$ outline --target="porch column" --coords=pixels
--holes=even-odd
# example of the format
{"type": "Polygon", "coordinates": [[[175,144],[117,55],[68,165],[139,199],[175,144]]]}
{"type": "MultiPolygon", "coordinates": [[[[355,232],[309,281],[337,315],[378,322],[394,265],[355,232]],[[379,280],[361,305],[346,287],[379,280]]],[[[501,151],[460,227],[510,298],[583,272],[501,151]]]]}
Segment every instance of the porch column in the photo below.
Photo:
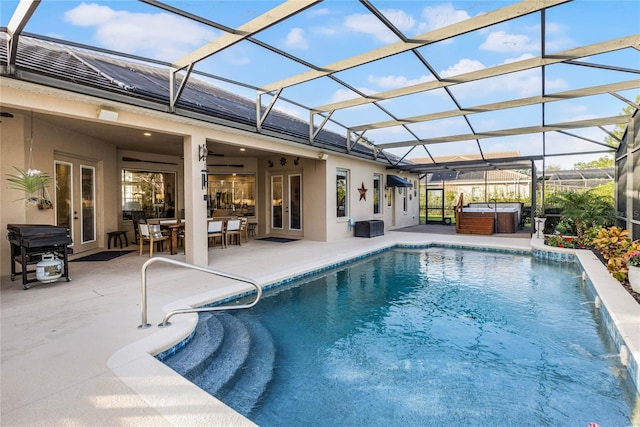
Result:
{"type": "Polygon", "coordinates": [[[206,136],[201,134],[184,137],[184,180],[185,202],[185,218],[186,222],[185,231],[185,238],[186,262],[197,265],[208,266],[207,212],[206,190],[203,186],[202,170],[206,170],[206,157],[204,161],[199,160],[199,146],[204,146],[206,151],[206,136]]]}

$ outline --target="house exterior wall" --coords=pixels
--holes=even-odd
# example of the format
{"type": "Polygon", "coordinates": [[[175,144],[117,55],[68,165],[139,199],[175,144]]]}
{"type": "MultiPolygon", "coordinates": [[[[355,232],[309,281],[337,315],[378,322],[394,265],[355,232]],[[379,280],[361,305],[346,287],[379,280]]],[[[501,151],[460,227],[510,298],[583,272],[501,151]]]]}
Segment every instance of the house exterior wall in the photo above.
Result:
{"type": "MultiPolygon", "coordinates": [[[[388,206],[384,188],[386,183],[386,177],[390,172],[382,165],[342,155],[330,155],[327,161],[327,167],[325,180],[327,184],[326,195],[327,204],[326,209],[328,236],[327,240],[334,240],[348,238],[354,235],[353,229],[349,228],[349,218],[358,221],[375,219],[384,221],[386,230],[418,224],[419,220],[419,198],[411,196],[406,213],[396,188],[391,191],[392,203],[388,206]],[[338,218],[336,214],[337,195],[336,186],[336,174],[338,169],[348,170],[348,212],[346,217],[338,218]],[[373,214],[373,186],[374,174],[380,174],[382,178],[382,213],[378,214],[373,214]],[[361,199],[359,190],[363,185],[366,190],[365,197],[361,199]]],[[[418,175],[405,177],[411,182],[418,183],[418,175]]]]}
{"type": "MultiPolygon", "coordinates": [[[[25,196],[22,192],[10,189],[5,175],[15,173],[13,166],[28,169],[30,143],[28,136],[32,136],[33,158],[31,167],[42,171],[54,178],[54,158],[58,154],[80,159],[88,159],[97,162],[96,177],[96,236],[99,247],[105,246],[105,232],[117,229],[119,209],[116,210],[119,191],[118,181],[112,178],[117,177],[115,145],[102,141],[90,136],[76,133],[35,118],[31,126],[31,117],[14,114],[13,118],[2,118],[0,138],[0,150],[2,154],[2,189],[1,193],[2,213],[0,234],[3,242],[7,241],[7,224],[16,223],[45,224],[55,224],[55,209],[41,210],[18,199],[25,196]]],[[[0,275],[10,274],[10,263],[6,260],[10,260],[10,246],[3,243],[0,247],[0,257],[3,261],[0,265],[0,275]]],[[[55,197],[52,183],[48,189],[51,199],[55,197]]]]}
{"type": "MultiPolygon", "coordinates": [[[[384,164],[329,151],[327,160],[318,159],[320,148],[184,118],[102,99],[3,78],[1,106],[36,113],[32,131],[34,136],[33,166],[54,176],[54,159],[58,154],[81,159],[89,159],[96,162],[97,246],[105,247],[106,232],[131,228],[131,222],[122,220],[121,169],[125,167],[164,171],[175,171],[178,189],[176,213],[185,208],[186,220],[206,218],[206,206],[199,176],[204,164],[198,160],[198,144],[215,145],[216,141],[224,144],[251,147],[264,153],[254,158],[241,158],[245,165],[239,173],[256,172],[256,187],[258,232],[261,236],[270,232],[268,225],[270,220],[269,177],[275,170],[302,173],[302,239],[328,241],[353,237],[348,220],[383,219],[386,230],[418,223],[419,197],[412,196],[405,213],[397,190],[392,191],[392,204],[388,206],[384,188],[387,172],[384,164]],[[115,141],[105,140],[105,135],[91,134],[90,122],[98,122],[96,111],[102,107],[108,107],[119,112],[117,120],[113,125],[166,133],[182,137],[182,156],[168,156],[150,152],[119,150],[115,141]],[[336,218],[336,171],[339,167],[349,172],[349,201],[347,218],[336,218]],[[80,133],[45,121],[48,115],[59,116],[89,124],[87,133],[80,133]],[[381,174],[382,198],[382,212],[373,215],[373,173],[381,174]],[[142,165],[123,160],[124,156],[152,162],[142,165]],[[358,189],[363,186],[368,191],[361,200],[358,189]],[[153,162],[175,164],[152,167],[153,162]],[[281,158],[286,158],[286,164],[281,164],[281,158]]],[[[27,169],[29,148],[27,132],[31,132],[30,115],[15,114],[13,118],[3,118],[0,127],[0,154],[2,177],[0,192],[0,234],[6,240],[8,223],[30,223],[55,224],[54,210],[37,210],[14,200],[24,195],[7,187],[6,174],[13,172],[11,165],[27,169]]],[[[187,261],[206,265],[206,233],[189,239],[189,232],[197,233],[200,228],[187,225],[187,261]]],[[[0,275],[5,276],[10,273],[9,244],[0,245],[0,275]]],[[[221,170],[211,167],[210,173],[234,171],[227,168],[221,170]]],[[[407,178],[417,184],[417,176],[407,178]]]]}

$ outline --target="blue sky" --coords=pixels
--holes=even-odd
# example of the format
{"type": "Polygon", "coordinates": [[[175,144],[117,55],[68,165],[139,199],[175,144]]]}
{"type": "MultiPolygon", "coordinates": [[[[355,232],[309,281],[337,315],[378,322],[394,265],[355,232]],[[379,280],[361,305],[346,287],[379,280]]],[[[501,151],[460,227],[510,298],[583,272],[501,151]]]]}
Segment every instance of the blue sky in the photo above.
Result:
{"type": "MultiPolygon", "coordinates": [[[[55,37],[165,61],[172,61],[220,36],[220,30],[179,17],[135,1],[74,1],[44,0],[24,31],[55,37]]],[[[356,1],[327,0],[279,24],[257,34],[255,38],[316,65],[325,65],[397,42],[398,38],[381,25],[363,5],[356,1]]],[[[541,37],[540,12],[419,48],[419,52],[440,77],[451,77],[472,71],[540,56],[541,37]]],[[[547,54],[640,33],[640,0],[602,1],[577,0],[546,10],[545,45],[547,54]]],[[[507,6],[513,1],[399,1],[371,1],[400,30],[409,38],[507,6]]],[[[306,67],[281,57],[247,41],[243,41],[197,64],[198,70],[259,86],[306,71],[306,67]]],[[[338,73],[337,77],[367,95],[433,80],[433,76],[412,52],[404,53],[338,73]]],[[[516,98],[541,95],[542,77],[540,70],[527,70],[509,75],[453,86],[451,92],[462,106],[474,106],[516,98]]],[[[183,1],[164,2],[229,27],[238,27],[281,3],[270,1],[183,1]]],[[[559,64],[547,67],[545,78],[546,93],[550,93],[639,78],[633,73],[559,64]]],[[[627,104],[609,94],[547,104],[545,112],[546,124],[619,114],[627,104]]],[[[384,101],[379,104],[396,117],[407,117],[456,108],[450,96],[440,89],[384,101]]],[[[282,96],[310,107],[323,105],[354,97],[350,90],[326,77],[284,89],[282,96]]],[[[536,125],[541,121],[541,106],[470,115],[469,121],[475,132],[536,125]]],[[[480,141],[484,152],[517,150],[525,156],[543,152],[541,135],[517,136],[480,141]]],[[[410,131],[421,138],[470,133],[469,124],[462,117],[410,125],[410,131]]],[[[384,111],[371,105],[336,111],[333,118],[348,126],[391,119],[384,111]]],[[[588,62],[640,70],[640,52],[633,48],[587,58],[588,62]]],[[[558,133],[546,135],[546,153],[591,151],[602,148],[558,133]]],[[[412,140],[412,134],[402,127],[367,131],[366,136],[377,143],[412,140]]],[[[476,140],[428,147],[432,155],[479,152],[476,140]]],[[[18,2],[2,0],[0,4],[0,25],[6,26],[18,2]]],[[[279,100],[275,107],[308,121],[308,111],[279,100]]],[[[602,141],[607,134],[596,128],[572,131],[581,136],[602,141]]],[[[570,168],[576,161],[585,161],[582,155],[566,159],[554,158],[546,162],[570,168]]],[[[217,82],[213,82],[254,100],[256,92],[217,82]]],[[[425,157],[424,149],[415,149],[408,157],[425,157]]],[[[619,93],[632,101],[640,90],[619,93]]],[[[404,155],[408,149],[393,149],[397,154],[404,155]]]]}

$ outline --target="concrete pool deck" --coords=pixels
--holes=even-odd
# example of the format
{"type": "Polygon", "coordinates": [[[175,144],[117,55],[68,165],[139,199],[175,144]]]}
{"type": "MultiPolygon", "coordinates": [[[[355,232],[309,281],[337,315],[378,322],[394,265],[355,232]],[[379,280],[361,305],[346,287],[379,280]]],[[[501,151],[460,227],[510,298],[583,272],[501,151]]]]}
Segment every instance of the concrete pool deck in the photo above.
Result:
{"type": "MultiPolygon", "coordinates": [[[[166,312],[174,308],[209,302],[235,293],[240,289],[250,289],[247,285],[162,263],[151,265],[148,276],[148,322],[154,326],[147,329],[137,329],[141,322],[141,267],[150,258],[133,253],[105,262],[70,262],[71,282],[60,281],[52,284],[36,284],[25,292],[19,278],[15,281],[3,276],[0,288],[1,349],[0,370],[1,393],[0,426],[19,426],[89,425],[93,426],[248,425],[252,424],[207,394],[177,375],[150,355],[167,349],[185,337],[195,325],[196,315],[182,315],[172,318],[170,327],[161,329],[157,327],[166,312]]],[[[414,245],[433,243],[529,251],[532,247],[530,239],[391,231],[377,238],[352,238],[330,243],[306,241],[279,243],[251,240],[241,247],[232,246],[222,251],[219,247],[209,249],[209,267],[250,278],[263,285],[327,266],[399,243],[414,245]]],[[[640,346],[640,306],[630,297],[617,293],[611,297],[603,296],[602,301],[615,307],[611,315],[625,324],[630,342],[627,351],[637,359],[640,346]]],[[[594,256],[587,273],[609,285],[606,270],[594,256]]],[[[184,260],[184,255],[163,255],[178,260],[184,260]]]]}

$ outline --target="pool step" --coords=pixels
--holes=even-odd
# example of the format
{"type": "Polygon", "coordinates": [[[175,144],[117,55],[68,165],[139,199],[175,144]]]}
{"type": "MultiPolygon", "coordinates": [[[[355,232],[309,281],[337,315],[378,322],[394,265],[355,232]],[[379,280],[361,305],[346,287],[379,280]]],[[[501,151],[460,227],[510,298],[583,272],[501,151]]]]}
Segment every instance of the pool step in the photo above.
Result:
{"type": "Polygon", "coordinates": [[[212,360],[207,368],[200,374],[194,377],[192,381],[209,393],[216,396],[221,387],[231,380],[235,374],[242,366],[245,362],[249,354],[250,346],[250,336],[245,324],[232,315],[221,312],[214,316],[223,325],[224,331],[224,339],[220,347],[219,354],[212,360]]]}
{"type": "Polygon", "coordinates": [[[246,361],[236,373],[233,379],[219,390],[217,397],[243,415],[248,416],[256,405],[272,378],[276,352],[272,336],[268,329],[248,313],[239,313],[235,315],[247,326],[251,339],[251,347],[250,354],[246,361]]]}
{"type": "Polygon", "coordinates": [[[270,332],[256,319],[249,313],[236,313],[219,312],[215,313],[201,313],[194,337],[183,350],[163,362],[198,386],[216,397],[243,415],[248,416],[263,394],[272,378],[275,359],[275,346],[270,332]]]}
{"type": "Polygon", "coordinates": [[[202,313],[199,315],[200,319],[196,327],[195,334],[191,341],[187,346],[189,351],[180,351],[173,356],[163,362],[181,375],[192,381],[197,375],[201,374],[216,356],[224,337],[224,328],[217,318],[210,313],[202,313]]]}

